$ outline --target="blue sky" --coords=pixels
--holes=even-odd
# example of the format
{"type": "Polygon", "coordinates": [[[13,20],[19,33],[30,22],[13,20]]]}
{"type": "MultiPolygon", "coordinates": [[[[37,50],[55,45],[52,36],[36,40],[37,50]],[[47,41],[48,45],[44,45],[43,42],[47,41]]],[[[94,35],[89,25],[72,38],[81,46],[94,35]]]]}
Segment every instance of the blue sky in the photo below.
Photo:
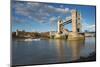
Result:
{"type": "MultiPolygon", "coordinates": [[[[16,29],[23,30],[31,32],[32,31],[43,32],[50,31],[51,29],[51,23],[52,25],[52,29],[55,31],[57,31],[57,21],[59,16],[64,20],[71,15],[69,12],[70,11],[73,9],[75,9],[79,12],[81,13],[82,17],[82,30],[95,31],[95,13],[96,9],[95,11],[95,6],[83,6],[79,5],[63,4],[47,3],[30,2],[26,1],[28,2],[22,1],[13,1],[12,4],[12,16],[11,14],[12,18],[12,31],[16,31],[16,29]]],[[[72,29],[71,24],[67,24],[69,25],[65,25],[65,29],[66,27],[69,31],[70,30],[72,29]]]]}

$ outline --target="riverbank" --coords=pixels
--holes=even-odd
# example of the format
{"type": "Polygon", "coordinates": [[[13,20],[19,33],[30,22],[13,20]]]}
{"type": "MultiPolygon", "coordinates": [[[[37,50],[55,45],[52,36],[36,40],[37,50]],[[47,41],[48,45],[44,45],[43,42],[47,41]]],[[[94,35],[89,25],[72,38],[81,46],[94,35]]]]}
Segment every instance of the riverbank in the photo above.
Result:
{"type": "Polygon", "coordinates": [[[96,52],[91,52],[93,53],[89,53],[91,54],[87,57],[79,57],[81,58],[75,61],[79,62],[85,62],[92,61],[96,61],[96,52]]]}
{"type": "MultiPolygon", "coordinates": [[[[50,32],[41,32],[43,33],[35,32],[31,32],[19,31],[20,32],[15,33],[17,32],[12,32],[12,38],[23,39],[33,39],[42,38],[43,39],[54,38],[54,36],[50,36],[50,32]]],[[[85,33],[78,33],[86,37],[95,37],[95,32],[89,32],[85,33]]],[[[72,35],[74,35],[72,34],[70,35],[69,36],[70,37],[67,36],[60,36],[60,40],[61,39],[66,39],[67,37],[70,39],[73,39],[72,35]]],[[[79,38],[77,39],[80,39],[81,38],[79,34],[78,36],[79,38]]],[[[55,37],[58,38],[59,38],[59,37],[55,37]]],[[[83,36],[82,38],[84,38],[83,36]]]]}

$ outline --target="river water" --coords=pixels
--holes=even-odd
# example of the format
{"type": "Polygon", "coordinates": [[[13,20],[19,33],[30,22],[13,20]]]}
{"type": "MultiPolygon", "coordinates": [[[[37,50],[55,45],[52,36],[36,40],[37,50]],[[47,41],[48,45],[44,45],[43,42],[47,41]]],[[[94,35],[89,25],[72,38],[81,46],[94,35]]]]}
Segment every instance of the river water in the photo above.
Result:
{"type": "Polygon", "coordinates": [[[62,40],[56,39],[58,40],[52,39],[46,39],[38,41],[34,40],[35,41],[22,41],[13,39],[12,42],[12,64],[15,65],[20,65],[35,64],[41,64],[52,63],[67,62],[76,60],[80,58],[81,57],[86,57],[90,55],[90,53],[94,52],[95,50],[95,37],[87,37],[86,36],[85,41],[72,41],[62,40]]]}

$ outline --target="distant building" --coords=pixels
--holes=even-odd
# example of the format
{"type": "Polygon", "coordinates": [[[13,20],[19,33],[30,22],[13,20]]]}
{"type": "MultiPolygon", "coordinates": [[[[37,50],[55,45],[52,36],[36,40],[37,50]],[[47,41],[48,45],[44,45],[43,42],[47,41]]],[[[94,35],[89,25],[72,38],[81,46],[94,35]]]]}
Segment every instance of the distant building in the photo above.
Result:
{"type": "Polygon", "coordinates": [[[96,33],[94,32],[85,32],[85,36],[88,37],[92,36],[92,37],[96,35],[96,33]]]}
{"type": "Polygon", "coordinates": [[[24,36],[25,31],[24,30],[20,31],[17,29],[16,32],[16,36],[20,36],[20,37],[24,36]]]}
{"type": "Polygon", "coordinates": [[[20,31],[17,29],[15,33],[16,38],[17,37],[26,38],[34,38],[38,36],[39,36],[39,34],[35,32],[25,32],[25,30],[20,31]]]}
{"type": "Polygon", "coordinates": [[[18,28],[16,31],[16,36],[18,36],[18,28]]]}

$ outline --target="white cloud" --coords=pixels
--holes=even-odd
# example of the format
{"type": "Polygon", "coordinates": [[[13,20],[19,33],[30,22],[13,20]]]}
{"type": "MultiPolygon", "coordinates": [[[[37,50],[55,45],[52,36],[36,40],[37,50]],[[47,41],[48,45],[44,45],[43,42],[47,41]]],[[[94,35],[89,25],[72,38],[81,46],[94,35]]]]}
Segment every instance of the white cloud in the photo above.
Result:
{"type": "Polygon", "coordinates": [[[95,24],[91,24],[83,23],[82,26],[82,31],[85,31],[86,30],[90,32],[94,32],[95,30],[95,24]]]}
{"type": "MultiPolygon", "coordinates": [[[[15,14],[20,15],[26,17],[31,20],[42,23],[42,22],[46,22],[50,19],[47,18],[50,17],[48,18],[53,17],[51,15],[55,14],[60,15],[63,15],[61,14],[65,15],[65,12],[66,14],[69,10],[69,8],[57,8],[53,6],[42,3],[26,2],[13,2],[13,6],[12,4],[13,7],[11,8],[15,9],[15,14]]],[[[14,16],[14,18],[15,18],[15,17],[14,16]]],[[[20,18],[20,20],[21,20],[21,19],[20,18]]]]}
{"type": "Polygon", "coordinates": [[[57,17],[51,17],[50,20],[51,23],[55,22],[57,19],[57,17]]]}

